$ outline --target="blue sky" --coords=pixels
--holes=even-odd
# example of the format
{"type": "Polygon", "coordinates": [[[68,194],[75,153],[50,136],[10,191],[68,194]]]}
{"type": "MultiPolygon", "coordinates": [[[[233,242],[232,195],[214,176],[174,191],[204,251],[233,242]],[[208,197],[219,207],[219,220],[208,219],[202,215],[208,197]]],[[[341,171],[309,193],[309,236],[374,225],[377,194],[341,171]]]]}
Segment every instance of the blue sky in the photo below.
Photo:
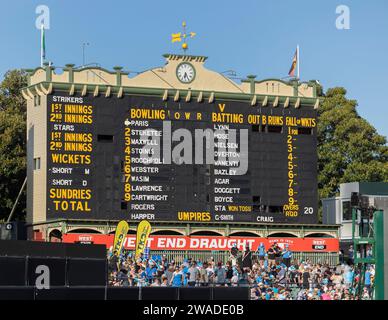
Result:
{"type": "Polygon", "coordinates": [[[50,8],[50,29],[46,33],[47,57],[57,66],[63,66],[67,63],[82,64],[82,42],[89,42],[86,53],[86,62],[96,62],[109,69],[116,65],[121,65],[127,70],[139,71],[164,64],[163,53],[180,53],[179,45],[170,43],[170,33],[180,32],[182,19],[187,21],[189,31],[196,31],[197,37],[191,41],[188,53],[208,56],[207,67],[216,71],[235,70],[240,77],[255,73],[259,78],[275,77],[280,78],[286,76],[297,44],[301,46],[301,80],[318,79],[324,87],[343,86],[348,90],[348,97],[358,100],[360,114],[376,127],[379,133],[388,136],[388,103],[386,93],[388,89],[388,0],[314,0],[274,1],[252,0],[239,1],[223,0],[170,1],[150,0],[137,1],[119,0],[110,1],[90,0],[2,0],[0,14],[0,71],[1,77],[8,69],[37,67],[40,63],[39,52],[39,31],[35,28],[36,6],[43,4],[50,8]],[[337,5],[346,4],[350,9],[350,30],[338,30],[335,26],[337,5]]]}

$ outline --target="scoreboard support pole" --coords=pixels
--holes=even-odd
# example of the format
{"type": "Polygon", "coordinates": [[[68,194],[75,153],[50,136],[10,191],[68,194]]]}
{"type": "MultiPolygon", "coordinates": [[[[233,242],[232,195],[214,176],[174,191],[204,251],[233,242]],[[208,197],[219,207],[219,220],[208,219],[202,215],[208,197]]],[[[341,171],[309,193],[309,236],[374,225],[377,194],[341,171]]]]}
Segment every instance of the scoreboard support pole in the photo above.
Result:
{"type": "Polygon", "coordinates": [[[374,213],[375,251],[375,300],[384,300],[388,298],[388,294],[387,293],[388,289],[385,285],[385,280],[388,269],[387,263],[385,263],[384,244],[387,243],[388,237],[388,219],[384,219],[384,212],[380,210],[374,213]]]}
{"type": "Polygon", "coordinates": [[[7,222],[8,224],[11,220],[17,205],[21,195],[26,185],[27,181],[27,176],[24,180],[23,184],[16,199],[9,216],[7,220],[7,222]]]}

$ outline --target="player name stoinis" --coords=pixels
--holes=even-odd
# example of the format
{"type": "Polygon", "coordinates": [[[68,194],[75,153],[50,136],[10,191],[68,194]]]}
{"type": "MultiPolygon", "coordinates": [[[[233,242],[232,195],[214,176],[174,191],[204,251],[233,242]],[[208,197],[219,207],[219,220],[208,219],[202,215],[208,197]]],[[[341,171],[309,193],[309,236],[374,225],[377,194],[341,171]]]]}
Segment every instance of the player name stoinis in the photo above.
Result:
{"type": "Polygon", "coordinates": [[[187,212],[179,211],[178,214],[178,220],[183,221],[211,221],[211,214],[208,212],[187,212]]]}
{"type": "Polygon", "coordinates": [[[52,162],[56,164],[82,164],[86,165],[91,164],[91,155],[73,154],[59,154],[53,153],[52,155],[51,153],[52,162]]]}

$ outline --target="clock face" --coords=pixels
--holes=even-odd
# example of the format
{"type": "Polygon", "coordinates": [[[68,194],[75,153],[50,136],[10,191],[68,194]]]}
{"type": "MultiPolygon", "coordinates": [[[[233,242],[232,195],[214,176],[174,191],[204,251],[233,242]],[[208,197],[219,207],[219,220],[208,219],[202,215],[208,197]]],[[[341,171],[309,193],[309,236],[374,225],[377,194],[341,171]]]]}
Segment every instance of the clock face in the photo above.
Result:
{"type": "Polygon", "coordinates": [[[177,76],[180,81],[184,83],[189,83],[193,81],[195,76],[195,71],[192,65],[187,63],[183,63],[179,65],[177,69],[177,76]]]}

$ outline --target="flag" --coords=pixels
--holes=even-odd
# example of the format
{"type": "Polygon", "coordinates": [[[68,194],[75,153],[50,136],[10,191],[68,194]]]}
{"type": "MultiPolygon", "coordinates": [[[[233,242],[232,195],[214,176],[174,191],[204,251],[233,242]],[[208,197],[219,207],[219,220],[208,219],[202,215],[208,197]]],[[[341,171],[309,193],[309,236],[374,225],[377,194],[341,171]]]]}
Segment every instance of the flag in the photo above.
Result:
{"type": "Polygon", "coordinates": [[[43,23],[41,26],[41,65],[43,68],[43,64],[46,58],[46,53],[45,36],[45,31],[43,23]]]}
{"type": "Polygon", "coordinates": [[[116,228],[114,240],[113,253],[114,255],[119,256],[120,256],[129,228],[129,226],[127,222],[123,220],[119,222],[116,228]]]}
{"type": "Polygon", "coordinates": [[[294,77],[295,76],[295,72],[297,67],[298,59],[298,50],[296,50],[296,51],[293,58],[291,67],[288,74],[290,77],[294,77]]]}
{"type": "Polygon", "coordinates": [[[138,259],[143,252],[146,247],[148,238],[150,233],[151,233],[151,227],[150,223],[146,220],[142,220],[138,225],[137,229],[136,242],[135,254],[135,258],[138,259]]]}

